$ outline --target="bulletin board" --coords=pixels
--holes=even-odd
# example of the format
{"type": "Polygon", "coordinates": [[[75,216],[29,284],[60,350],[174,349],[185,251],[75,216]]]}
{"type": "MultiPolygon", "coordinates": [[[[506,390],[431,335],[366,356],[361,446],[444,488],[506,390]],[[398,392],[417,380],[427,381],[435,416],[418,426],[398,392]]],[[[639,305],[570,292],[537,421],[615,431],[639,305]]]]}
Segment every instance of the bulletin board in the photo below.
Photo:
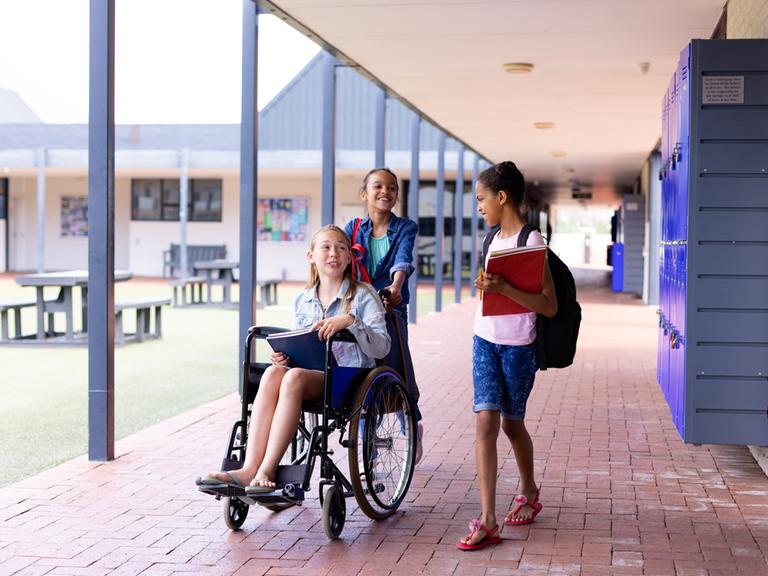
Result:
{"type": "Polygon", "coordinates": [[[88,233],[88,198],[83,196],[65,196],[61,198],[61,237],[87,237],[88,233]]]}
{"type": "Polygon", "coordinates": [[[259,198],[257,217],[257,237],[259,241],[274,242],[307,242],[309,238],[308,234],[309,214],[309,198],[259,198]]]}

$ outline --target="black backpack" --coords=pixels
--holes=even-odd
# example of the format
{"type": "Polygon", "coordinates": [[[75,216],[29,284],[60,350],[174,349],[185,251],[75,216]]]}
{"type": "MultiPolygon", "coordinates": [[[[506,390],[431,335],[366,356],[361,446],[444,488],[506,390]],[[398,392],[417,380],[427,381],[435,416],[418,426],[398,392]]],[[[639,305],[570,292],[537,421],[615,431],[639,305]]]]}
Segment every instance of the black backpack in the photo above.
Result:
{"type": "MultiPolygon", "coordinates": [[[[581,308],[576,299],[576,289],[574,279],[566,264],[550,249],[547,260],[555,289],[559,312],[552,318],[537,314],[537,357],[540,369],[545,370],[549,368],[564,368],[572,364],[575,356],[579,329],[581,320],[581,308]]],[[[486,235],[483,244],[482,261],[484,264],[489,245],[500,227],[495,225],[486,235]]],[[[527,223],[521,230],[518,237],[518,246],[525,246],[530,232],[538,229],[527,223]]]]}

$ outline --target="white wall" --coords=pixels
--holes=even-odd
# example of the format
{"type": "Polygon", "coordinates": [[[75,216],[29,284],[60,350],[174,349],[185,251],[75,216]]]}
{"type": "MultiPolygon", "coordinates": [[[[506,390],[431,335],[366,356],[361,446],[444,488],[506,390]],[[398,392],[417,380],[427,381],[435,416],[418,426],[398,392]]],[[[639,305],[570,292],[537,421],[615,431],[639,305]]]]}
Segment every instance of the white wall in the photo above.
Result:
{"type": "Polygon", "coordinates": [[[13,271],[30,271],[35,269],[35,252],[37,244],[36,199],[36,182],[34,178],[10,178],[9,183],[9,219],[8,223],[10,231],[9,269],[13,271]]]}
{"type": "MultiPolygon", "coordinates": [[[[115,268],[132,270],[134,276],[162,276],[162,252],[181,239],[179,222],[131,221],[131,177],[117,177],[115,184],[115,268]]],[[[87,196],[87,176],[81,175],[48,177],[46,182],[45,247],[45,265],[47,270],[86,268],[88,259],[87,238],[61,237],[61,196],[87,196]]],[[[16,271],[35,270],[37,243],[37,186],[35,177],[11,178],[9,188],[9,209],[11,233],[11,251],[10,266],[16,271]]],[[[191,244],[227,244],[227,259],[239,260],[239,176],[231,175],[223,178],[222,198],[223,202],[222,222],[189,222],[187,230],[187,242],[191,244]]],[[[275,277],[303,281],[307,273],[306,253],[309,242],[259,242],[257,249],[257,275],[263,278],[275,277]]],[[[259,198],[284,197],[306,197],[310,199],[309,236],[321,225],[321,179],[318,171],[297,174],[259,177],[259,198]]],[[[338,173],[336,183],[336,224],[343,227],[348,218],[365,215],[364,205],[358,193],[363,173],[338,173]]]]}
{"type": "MultiPolygon", "coordinates": [[[[61,200],[63,196],[78,197],[87,197],[87,179],[83,176],[71,177],[47,177],[46,182],[45,232],[44,244],[45,248],[44,264],[46,270],[88,269],[88,237],[62,237],[61,232],[61,200]]],[[[29,230],[36,230],[36,181],[33,194],[35,210],[33,217],[34,224],[29,230]]]]}

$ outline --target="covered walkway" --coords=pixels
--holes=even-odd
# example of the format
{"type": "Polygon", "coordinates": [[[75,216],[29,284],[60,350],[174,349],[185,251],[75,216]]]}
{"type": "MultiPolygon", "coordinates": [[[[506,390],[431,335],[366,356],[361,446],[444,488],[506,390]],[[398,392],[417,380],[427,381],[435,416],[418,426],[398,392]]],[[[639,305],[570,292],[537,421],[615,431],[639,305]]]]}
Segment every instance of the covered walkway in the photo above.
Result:
{"type": "MultiPolygon", "coordinates": [[[[330,543],[324,535],[316,491],[303,506],[276,514],[252,508],[241,532],[230,533],[223,523],[221,504],[195,490],[194,477],[219,462],[239,403],[234,394],[163,423],[118,443],[116,461],[91,464],[84,457],[0,490],[0,574],[142,574],[335,575],[438,574],[657,574],[661,575],[768,574],[768,481],[745,447],[692,446],[681,443],[655,379],[657,335],[655,310],[628,295],[611,293],[595,273],[582,277],[583,325],[576,365],[569,369],[539,373],[526,418],[536,446],[537,476],[542,479],[543,512],[531,527],[506,528],[502,545],[472,553],[458,551],[453,545],[479,510],[474,468],[470,367],[472,319],[477,303],[473,299],[426,318],[411,329],[426,425],[426,457],[418,469],[402,512],[379,524],[369,521],[350,502],[342,540],[330,543]]],[[[507,445],[502,444],[499,507],[511,502],[516,489],[516,467],[507,445]]]]}

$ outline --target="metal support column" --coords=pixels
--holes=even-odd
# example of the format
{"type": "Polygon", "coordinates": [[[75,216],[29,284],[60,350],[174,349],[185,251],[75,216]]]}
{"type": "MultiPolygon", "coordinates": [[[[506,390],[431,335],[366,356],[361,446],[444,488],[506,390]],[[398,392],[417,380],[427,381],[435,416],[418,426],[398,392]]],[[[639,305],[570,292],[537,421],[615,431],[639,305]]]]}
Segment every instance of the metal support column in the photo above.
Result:
{"type": "Polygon", "coordinates": [[[437,173],[436,178],[436,204],[435,227],[435,271],[434,275],[435,291],[435,311],[440,312],[442,308],[443,264],[444,215],[445,177],[445,159],[446,135],[441,132],[438,138],[437,173]]]}
{"type": "Polygon", "coordinates": [[[238,349],[241,370],[244,362],[243,346],[248,330],[256,321],[255,311],[257,258],[256,229],[258,199],[257,182],[258,123],[257,99],[258,69],[258,23],[259,7],[251,0],[243,0],[242,59],[242,91],[240,161],[240,282],[238,349]]]}
{"type": "Polygon", "coordinates": [[[379,89],[377,96],[375,116],[375,154],[374,167],[379,168],[385,166],[386,132],[386,103],[387,95],[385,89],[379,89]]]}
{"type": "MultiPolygon", "coordinates": [[[[188,214],[189,204],[189,166],[190,150],[187,148],[181,150],[180,159],[180,183],[179,206],[180,236],[180,263],[181,269],[179,275],[182,281],[186,280],[188,272],[187,233],[188,214]]],[[[182,286],[182,292],[186,289],[182,286]]]]}
{"type": "Polygon", "coordinates": [[[477,240],[478,234],[478,219],[476,189],[477,179],[479,172],[479,156],[474,152],[473,159],[471,177],[471,191],[470,189],[472,211],[471,215],[470,248],[470,296],[475,298],[477,290],[474,285],[474,280],[477,276],[478,268],[478,244],[477,240]]]}
{"type": "Polygon", "coordinates": [[[339,61],[332,55],[328,53],[324,54],[323,70],[323,92],[322,115],[322,190],[321,225],[334,224],[335,212],[335,110],[336,88],[336,67],[339,61]]]}
{"type": "Polygon", "coordinates": [[[460,145],[457,152],[457,169],[455,185],[454,206],[454,231],[453,254],[453,271],[455,294],[455,303],[461,303],[462,277],[463,227],[463,203],[464,181],[464,147],[460,145]]]}
{"type": "Polygon", "coordinates": [[[46,183],[45,171],[46,159],[46,152],[45,148],[39,148],[36,155],[37,175],[37,238],[36,261],[36,271],[42,274],[45,270],[45,213],[46,183]]]}
{"type": "MultiPolygon", "coordinates": [[[[420,177],[419,155],[420,153],[420,138],[421,118],[415,113],[411,126],[411,168],[408,199],[408,217],[418,224],[419,195],[420,177]]],[[[409,310],[409,322],[415,324],[417,321],[417,284],[419,271],[418,262],[418,237],[413,248],[413,263],[416,268],[409,278],[409,291],[410,295],[409,310]]]]}
{"type": "Polygon", "coordinates": [[[114,86],[115,0],[90,0],[89,47],[89,102],[88,215],[89,224],[88,239],[88,333],[89,399],[88,403],[89,459],[102,461],[114,459],[114,86]]]}

